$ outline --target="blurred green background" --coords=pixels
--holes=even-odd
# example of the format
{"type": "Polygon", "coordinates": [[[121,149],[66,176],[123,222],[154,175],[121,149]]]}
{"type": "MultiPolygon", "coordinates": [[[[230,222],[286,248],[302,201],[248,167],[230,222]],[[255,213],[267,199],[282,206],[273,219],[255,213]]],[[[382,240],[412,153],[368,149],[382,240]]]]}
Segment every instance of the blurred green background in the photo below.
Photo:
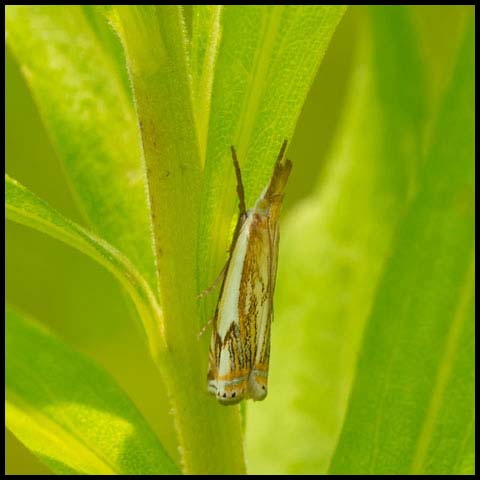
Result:
{"type": "MultiPolygon", "coordinates": [[[[115,280],[100,266],[75,250],[31,229],[6,221],[6,301],[46,324],[69,344],[97,360],[117,380],[144,415],[152,427],[166,443],[166,448],[174,458],[177,454],[171,422],[164,421],[168,406],[154,366],[143,345],[141,333],[133,320],[129,303],[115,280]],[[158,394],[152,395],[152,385],[158,385],[158,394]]],[[[294,159],[295,167],[285,201],[284,216],[312,193],[321,180],[345,103],[348,83],[354,67],[358,23],[365,7],[349,7],[336,31],[307,98],[289,150],[289,157],[294,159]]],[[[71,194],[60,162],[56,156],[22,75],[10,51],[6,48],[5,72],[6,172],[66,216],[81,224],[85,222],[71,194]]],[[[427,83],[425,100],[430,119],[437,112],[439,99],[448,83],[467,17],[475,7],[439,6],[408,7],[416,30],[427,83]]],[[[23,447],[10,432],[6,431],[6,470],[9,474],[48,473],[48,469],[23,447]]]]}

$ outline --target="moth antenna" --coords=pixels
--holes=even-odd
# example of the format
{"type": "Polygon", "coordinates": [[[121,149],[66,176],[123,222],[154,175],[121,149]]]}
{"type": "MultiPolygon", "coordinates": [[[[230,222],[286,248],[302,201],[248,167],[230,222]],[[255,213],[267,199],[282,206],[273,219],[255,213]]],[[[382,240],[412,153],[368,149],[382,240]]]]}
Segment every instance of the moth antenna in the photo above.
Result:
{"type": "Polygon", "coordinates": [[[281,163],[285,153],[288,141],[287,139],[284,139],[284,141],[281,147],[276,163],[277,164],[281,163]]]}
{"type": "Polygon", "coordinates": [[[245,202],[244,189],[239,165],[235,149],[233,145],[231,147],[232,157],[236,174],[237,182],[237,192],[239,199],[239,208],[241,216],[246,214],[246,207],[245,202]]]}

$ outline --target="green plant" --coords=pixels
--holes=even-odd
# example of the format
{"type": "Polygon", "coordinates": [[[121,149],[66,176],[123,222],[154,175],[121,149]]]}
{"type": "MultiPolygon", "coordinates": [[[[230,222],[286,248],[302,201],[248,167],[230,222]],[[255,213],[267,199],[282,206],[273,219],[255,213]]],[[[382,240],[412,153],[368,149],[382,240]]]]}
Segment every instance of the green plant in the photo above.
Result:
{"type": "Polygon", "coordinates": [[[244,408],[219,406],[206,392],[208,338],[196,337],[213,312],[216,294],[199,301],[195,296],[212,282],[224,263],[236,215],[235,177],[228,151],[231,144],[236,146],[244,175],[246,202],[250,206],[265,184],[283,138],[292,138],[306,96],[335,29],[345,11],[344,7],[267,6],[28,7],[8,7],[6,13],[7,41],[24,74],[83,216],[72,221],[6,174],[6,218],[57,238],[94,259],[113,274],[126,291],[127,309],[140,325],[158,374],[151,396],[160,398],[167,393],[169,406],[159,404],[161,427],[147,422],[111,376],[12,308],[6,308],[6,427],[55,473],[244,473],[243,436],[250,471],[268,473],[472,473],[474,468],[473,432],[474,218],[474,25],[470,9],[456,10],[458,36],[445,60],[426,60],[425,47],[435,35],[421,24],[422,12],[406,7],[372,7],[348,12],[350,25],[357,26],[349,84],[335,142],[312,194],[286,211],[282,232],[272,345],[270,392],[267,401],[244,408]],[[437,82],[440,67],[448,82],[437,82]]]}

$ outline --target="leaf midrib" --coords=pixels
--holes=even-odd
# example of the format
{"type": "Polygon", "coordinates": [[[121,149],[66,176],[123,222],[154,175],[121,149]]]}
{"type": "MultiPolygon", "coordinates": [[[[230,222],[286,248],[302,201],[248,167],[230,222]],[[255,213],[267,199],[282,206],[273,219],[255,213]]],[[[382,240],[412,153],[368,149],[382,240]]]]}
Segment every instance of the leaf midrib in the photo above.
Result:
{"type": "Polygon", "coordinates": [[[249,145],[254,125],[254,120],[257,116],[261,101],[263,97],[266,83],[268,70],[271,62],[267,60],[271,58],[279,25],[282,17],[282,13],[285,7],[278,5],[272,8],[272,13],[264,22],[260,41],[259,41],[256,55],[251,73],[252,80],[249,84],[242,110],[238,122],[239,130],[236,136],[238,148],[238,158],[245,159],[247,150],[249,145]]]}
{"type": "Polygon", "coordinates": [[[437,372],[428,407],[416,445],[410,470],[411,474],[421,473],[433,433],[435,422],[441,407],[444,392],[451,374],[452,367],[455,354],[459,346],[459,340],[463,325],[467,317],[466,312],[471,295],[474,290],[475,269],[474,250],[470,256],[470,261],[465,276],[461,293],[458,305],[447,335],[443,353],[437,372]]]}

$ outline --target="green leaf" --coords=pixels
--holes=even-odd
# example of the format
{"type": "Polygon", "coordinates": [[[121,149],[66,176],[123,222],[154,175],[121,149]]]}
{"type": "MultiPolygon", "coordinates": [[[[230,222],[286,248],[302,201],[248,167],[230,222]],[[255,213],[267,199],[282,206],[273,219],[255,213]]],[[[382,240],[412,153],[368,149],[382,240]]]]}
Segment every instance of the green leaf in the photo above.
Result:
{"type": "Polygon", "coordinates": [[[127,255],[154,289],[156,284],[154,262],[151,242],[149,210],[145,190],[145,176],[133,103],[120,72],[118,56],[113,54],[112,37],[105,41],[107,34],[105,27],[99,27],[100,12],[91,10],[87,19],[86,12],[95,7],[65,6],[7,6],[6,11],[6,38],[19,63],[38,106],[48,132],[63,164],[70,184],[81,208],[96,233],[127,255]]]}
{"type": "Polygon", "coordinates": [[[373,7],[369,9],[350,9],[344,21],[354,21],[356,34],[352,39],[358,48],[341,128],[316,194],[292,210],[282,224],[271,353],[269,391],[265,406],[250,406],[247,418],[247,441],[251,472],[262,473],[317,474],[326,472],[341,428],[357,358],[358,346],[395,228],[414,189],[423,136],[423,78],[413,30],[405,8],[373,7]]]}
{"type": "Polygon", "coordinates": [[[112,25],[107,21],[112,8],[110,5],[81,5],[82,10],[91,27],[94,31],[99,46],[104,50],[106,55],[109,59],[111,65],[115,70],[115,76],[122,82],[124,91],[127,94],[132,107],[134,108],[132,91],[127,69],[126,64],[125,54],[120,40],[112,25]]]}
{"type": "Polygon", "coordinates": [[[221,26],[222,5],[194,5],[192,9],[192,32],[190,46],[190,63],[191,67],[194,104],[200,153],[202,160],[202,166],[204,165],[207,145],[211,100],[216,61],[222,33],[221,26]]]}
{"type": "Polygon", "coordinates": [[[377,294],[366,332],[345,424],[330,469],[331,473],[416,474],[474,474],[474,249],[475,233],[474,210],[474,143],[475,134],[474,91],[474,21],[471,17],[470,25],[460,51],[456,68],[432,136],[431,144],[419,180],[418,192],[401,224],[377,294]]]}
{"type": "MultiPolygon", "coordinates": [[[[345,10],[343,6],[225,6],[222,13],[221,38],[215,69],[202,202],[202,212],[198,248],[198,292],[207,288],[217,276],[226,260],[226,253],[233,230],[232,219],[238,209],[230,145],[236,146],[244,180],[247,208],[251,206],[266,184],[283,140],[292,137],[296,122],[316,72],[333,33],[345,10]]],[[[203,313],[205,322],[213,308],[213,300],[206,300],[203,313]]]]}
{"type": "Polygon", "coordinates": [[[125,394],[107,374],[89,360],[72,350],[39,325],[7,307],[5,312],[6,320],[6,425],[17,437],[57,474],[174,474],[179,472],[141,415],[125,394]]]}
{"type": "Polygon", "coordinates": [[[110,271],[120,282],[130,295],[138,311],[144,326],[152,355],[156,360],[165,348],[161,311],[153,293],[145,281],[128,259],[110,245],[61,215],[23,186],[5,174],[5,210],[6,218],[36,229],[62,241],[88,255],[110,271]]]}
{"type": "Polygon", "coordinates": [[[196,291],[196,244],[201,182],[201,156],[197,139],[194,106],[185,27],[181,8],[177,6],[122,6],[115,9],[112,20],[122,40],[132,81],[137,112],[140,124],[149,187],[160,289],[160,298],[165,321],[165,333],[170,355],[164,359],[168,372],[165,381],[171,398],[184,473],[244,473],[244,465],[239,409],[223,409],[208,395],[206,387],[206,366],[207,352],[201,348],[197,337],[200,327],[197,311],[196,291]]]}

